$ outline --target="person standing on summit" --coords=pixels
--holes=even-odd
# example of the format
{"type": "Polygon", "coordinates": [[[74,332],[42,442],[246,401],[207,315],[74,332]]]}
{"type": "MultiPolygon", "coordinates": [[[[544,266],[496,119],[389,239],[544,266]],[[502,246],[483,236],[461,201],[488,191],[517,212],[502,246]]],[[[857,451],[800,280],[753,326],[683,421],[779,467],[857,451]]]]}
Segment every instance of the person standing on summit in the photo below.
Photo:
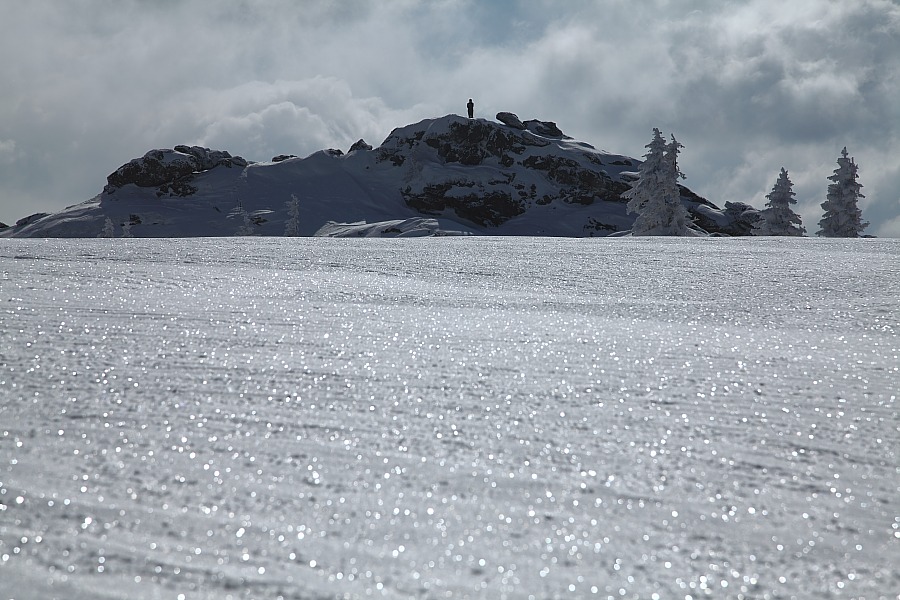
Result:
{"type": "Polygon", "coordinates": [[[474,103],[472,99],[470,97],[467,104],[468,118],[473,118],[474,112],[474,103]]]}

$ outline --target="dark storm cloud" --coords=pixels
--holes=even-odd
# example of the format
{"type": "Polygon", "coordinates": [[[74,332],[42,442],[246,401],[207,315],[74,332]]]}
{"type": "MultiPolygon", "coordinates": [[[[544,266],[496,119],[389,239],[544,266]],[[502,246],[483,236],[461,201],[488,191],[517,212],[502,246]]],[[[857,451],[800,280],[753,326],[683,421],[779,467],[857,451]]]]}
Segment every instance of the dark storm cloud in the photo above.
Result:
{"type": "Polygon", "coordinates": [[[326,147],[346,147],[361,136],[376,145],[394,128],[423,118],[464,111],[465,98],[475,97],[478,116],[491,117],[501,109],[558,122],[565,132],[610,151],[641,155],[654,126],[675,134],[686,147],[682,158],[689,185],[718,204],[734,199],[761,206],[782,165],[790,171],[807,229],[814,232],[828,180],[844,144],[861,165],[865,217],[873,222],[872,233],[900,236],[900,173],[897,166],[900,83],[900,8],[889,0],[776,2],[772,0],[672,2],[603,2],[345,1],[230,1],[51,1],[8,4],[0,28],[0,52],[16,59],[0,63],[0,78],[8,83],[0,99],[0,219],[7,222],[39,210],[55,210],[95,195],[116,166],[153,148],[195,142],[261,161],[283,151],[301,155],[326,147]]]}

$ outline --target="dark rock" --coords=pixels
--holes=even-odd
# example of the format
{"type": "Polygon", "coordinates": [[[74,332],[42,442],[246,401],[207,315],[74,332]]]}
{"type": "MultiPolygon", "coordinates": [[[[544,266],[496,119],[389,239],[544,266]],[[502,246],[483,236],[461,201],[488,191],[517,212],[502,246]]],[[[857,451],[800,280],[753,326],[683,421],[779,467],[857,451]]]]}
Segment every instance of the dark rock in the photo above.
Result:
{"type": "Polygon", "coordinates": [[[564,137],[563,133],[554,122],[550,121],[528,120],[524,124],[528,131],[545,137],[560,138],[564,137]]]}
{"type": "Polygon", "coordinates": [[[291,154],[281,154],[272,158],[270,161],[276,163],[295,158],[298,156],[291,154]]]}
{"type": "Polygon", "coordinates": [[[239,156],[231,156],[228,152],[211,150],[197,146],[178,145],[173,149],[160,149],[148,151],[142,158],[133,160],[120,167],[107,177],[107,185],[103,190],[108,194],[113,194],[115,190],[131,183],[139,187],[158,187],[158,195],[176,195],[181,196],[193,194],[197,190],[188,183],[195,173],[222,166],[229,168],[234,166],[243,167],[249,163],[239,156]]]}
{"type": "Polygon", "coordinates": [[[750,205],[742,202],[730,202],[726,201],[724,213],[731,218],[733,223],[731,235],[752,235],[752,230],[761,217],[759,211],[750,205]]]}
{"type": "Polygon", "coordinates": [[[595,233],[599,233],[601,235],[607,235],[619,231],[618,227],[614,225],[604,223],[594,218],[590,218],[587,224],[583,228],[586,235],[590,237],[594,237],[595,233]]]}
{"type": "Polygon", "coordinates": [[[586,169],[570,158],[549,155],[547,156],[532,156],[522,162],[523,166],[546,172],[549,178],[567,187],[560,196],[568,201],[586,205],[591,204],[596,200],[601,200],[611,202],[623,202],[621,194],[631,188],[625,183],[613,180],[605,171],[586,169]]]}
{"type": "Polygon", "coordinates": [[[414,193],[409,189],[402,191],[405,202],[412,208],[426,214],[437,215],[450,210],[455,211],[457,216],[484,227],[496,227],[513,217],[525,212],[524,202],[513,198],[510,194],[499,190],[484,190],[472,183],[465,182],[448,182],[426,185],[421,193],[414,193]],[[451,188],[470,187],[474,190],[470,194],[462,195],[457,192],[448,194],[451,188]]]}
{"type": "Polygon", "coordinates": [[[364,139],[360,139],[350,147],[348,154],[359,150],[370,151],[374,148],[372,146],[364,141],[364,139]]]}
{"type": "Polygon", "coordinates": [[[736,236],[745,236],[752,235],[753,227],[760,217],[759,212],[750,205],[740,202],[725,202],[725,210],[720,210],[713,204],[683,186],[679,186],[681,193],[682,201],[684,201],[695,224],[708,233],[717,235],[736,236]]]}
{"type": "Polygon", "coordinates": [[[338,157],[343,156],[343,151],[339,149],[328,149],[324,151],[325,153],[331,156],[338,157]]]}
{"type": "Polygon", "coordinates": [[[192,156],[197,159],[198,163],[197,171],[205,171],[220,166],[231,167],[233,166],[244,167],[248,165],[248,161],[239,156],[232,156],[226,151],[218,151],[196,146],[177,145],[174,149],[175,151],[192,156]]]}
{"type": "Polygon", "coordinates": [[[450,124],[450,135],[430,137],[424,139],[425,144],[435,149],[442,160],[448,163],[458,163],[468,166],[476,166],[492,160],[507,168],[516,162],[514,155],[521,155],[526,147],[521,136],[514,134],[491,123],[484,121],[469,120],[450,124]]]}
{"type": "Polygon", "coordinates": [[[519,130],[525,130],[526,128],[525,124],[513,113],[509,112],[499,112],[496,116],[497,120],[506,125],[519,130]]]}

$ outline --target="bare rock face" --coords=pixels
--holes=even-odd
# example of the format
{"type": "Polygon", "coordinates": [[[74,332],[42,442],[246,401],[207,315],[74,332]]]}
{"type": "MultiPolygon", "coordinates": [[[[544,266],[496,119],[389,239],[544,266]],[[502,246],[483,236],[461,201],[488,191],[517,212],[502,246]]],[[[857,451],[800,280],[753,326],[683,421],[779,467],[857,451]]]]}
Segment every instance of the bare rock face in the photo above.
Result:
{"type": "Polygon", "coordinates": [[[245,167],[249,162],[238,156],[231,156],[227,151],[218,151],[196,146],[179,145],[172,149],[158,149],[147,152],[142,158],[134,159],[123,165],[107,177],[107,184],[103,190],[108,194],[113,194],[117,189],[130,184],[145,188],[154,187],[158,188],[157,195],[186,196],[196,192],[196,188],[190,185],[195,173],[206,171],[220,166],[230,168],[234,166],[245,167]]]}

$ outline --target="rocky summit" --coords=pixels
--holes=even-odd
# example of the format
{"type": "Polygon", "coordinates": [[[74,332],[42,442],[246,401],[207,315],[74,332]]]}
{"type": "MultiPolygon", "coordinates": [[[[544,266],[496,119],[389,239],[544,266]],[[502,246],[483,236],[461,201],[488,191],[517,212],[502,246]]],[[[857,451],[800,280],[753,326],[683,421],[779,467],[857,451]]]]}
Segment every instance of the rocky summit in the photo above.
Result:
{"type": "MultiPolygon", "coordinates": [[[[627,214],[622,195],[636,178],[641,160],[596,149],[564,134],[553,121],[522,120],[513,113],[501,112],[495,121],[450,115],[397,128],[376,149],[361,139],[344,152],[337,149],[323,150],[302,158],[285,152],[266,162],[251,162],[229,153],[191,145],[154,150],[126,163],[109,175],[103,191],[92,199],[54,214],[35,214],[0,232],[5,237],[176,237],[254,235],[383,236],[469,234],[475,235],[602,236],[628,231],[636,216],[627,214]]],[[[681,197],[698,228],[712,234],[749,235],[758,212],[748,205],[727,203],[723,209],[681,186],[681,197]]]]}

